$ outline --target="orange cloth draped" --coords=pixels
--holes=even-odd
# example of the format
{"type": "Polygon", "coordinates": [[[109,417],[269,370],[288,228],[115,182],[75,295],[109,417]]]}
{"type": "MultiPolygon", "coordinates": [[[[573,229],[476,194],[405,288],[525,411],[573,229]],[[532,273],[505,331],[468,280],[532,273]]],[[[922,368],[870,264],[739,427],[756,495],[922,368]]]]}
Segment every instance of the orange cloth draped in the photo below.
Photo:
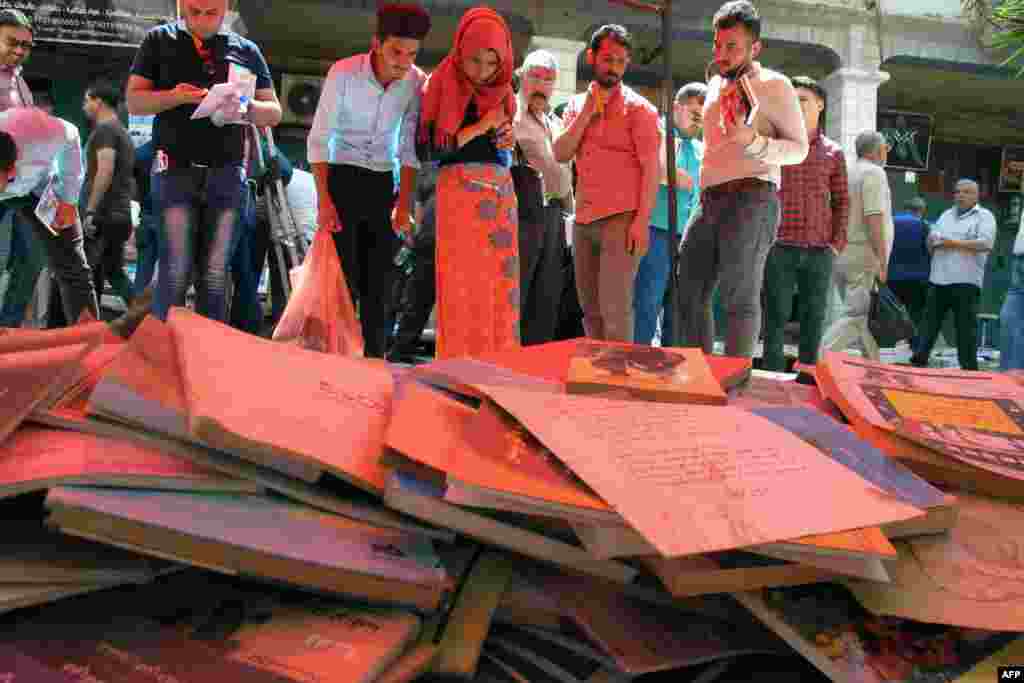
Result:
{"type": "Polygon", "coordinates": [[[504,106],[510,120],[515,116],[516,99],[511,87],[514,62],[514,54],[509,30],[502,16],[488,7],[478,7],[465,12],[457,27],[452,49],[433,72],[424,87],[421,110],[419,140],[423,143],[430,141],[439,148],[451,148],[454,144],[455,135],[462,126],[471,97],[481,118],[497,106],[504,106]],[[484,86],[475,86],[462,72],[462,60],[485,49],[494,50],[499,60],[498,70],[491,82],[484,86]]]}
{"type": "Polygon", "coordinates": [[[518,348],[520,344],[520,312],[517,201],[510,172],[506,168],[493,164],[469,163],[442,167],[439,173],[436,195],[436,211],[437,359],[477,355],[483,353],[518,348]]]}

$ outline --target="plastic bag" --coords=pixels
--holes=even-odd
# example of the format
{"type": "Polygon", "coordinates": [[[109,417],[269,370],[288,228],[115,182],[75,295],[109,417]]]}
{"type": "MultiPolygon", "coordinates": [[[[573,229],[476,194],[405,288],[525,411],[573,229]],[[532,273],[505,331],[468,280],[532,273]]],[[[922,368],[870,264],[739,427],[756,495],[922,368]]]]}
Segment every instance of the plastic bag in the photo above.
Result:
{"type": "Polygon", "coordinates": [[[363,356],[364,342],[359,324],[331,234],[324,230],[318,230],[302,265],[293,271],[293,292],[272,337],[275,341],[293,342],[306,349],[340,355],[363,356]]]}

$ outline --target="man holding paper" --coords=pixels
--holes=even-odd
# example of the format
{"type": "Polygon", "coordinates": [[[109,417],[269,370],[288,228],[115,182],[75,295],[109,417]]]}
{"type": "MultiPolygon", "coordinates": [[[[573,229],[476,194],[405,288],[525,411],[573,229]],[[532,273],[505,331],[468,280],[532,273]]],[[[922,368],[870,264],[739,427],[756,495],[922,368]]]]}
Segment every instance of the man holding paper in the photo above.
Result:
{"type": "Polygon", "coordinates": [[[712,296],[721,279],[721,298],[729,318],[725,354],[752,357],[760,329],[763,274],[768,254],[775,240],[780,218],[779,186],[782,166],[802,163],[810,149],[805,124],[796,93],[788,78],[754,62],[761,50],[761,19],[755,7],[745,0],[734,0],[723,5],[714,15],[714,65],[719,73],[709,80],[703,113],[705,150],[700,173],[701,195],[680,249],[676,281],[678,286],[675,346],[699,346],[711,354],[714,340],[712,296]]]}
{"type": "Polygon", "coordinates": [[[79,133],[74,125],[33,108],[17,107],[0,112],[0,212],[15,211],[19,221],[32,229],[35,237],[45,248],[50,267],[56,276],[66,319],[73,323],[85,309],[98,319],[99,313],[92,281],[92,272],[85,256],[83,234],[76,207],[84,175],[83,171],[79,133]],[[54,159],[60,170],[59,174],[54,171],[54,159]]]}
{"type": "Polygon", "coordinates": [[[227,318],[226,271],[236,240],[238,216],[246,199],[244,163],[244,124],[270,128],[280,122],[281,110],[266,62],[257,44],[222,28],[229,0],[181,0],[182,20],[153,28],[139,47],[127,86],[128,112],[138,115],[155,115],[152,138],[156,149],[151,177],[152,202],[159,217],[160,267],[153,308],[154,315],[165,320],[170,306],[183,306],[197,253],[202,255],[196,280],[199,312],[221,322],[227,318]],[[205,116],[194,117],[198,105],[216,88],[205,116]]]}

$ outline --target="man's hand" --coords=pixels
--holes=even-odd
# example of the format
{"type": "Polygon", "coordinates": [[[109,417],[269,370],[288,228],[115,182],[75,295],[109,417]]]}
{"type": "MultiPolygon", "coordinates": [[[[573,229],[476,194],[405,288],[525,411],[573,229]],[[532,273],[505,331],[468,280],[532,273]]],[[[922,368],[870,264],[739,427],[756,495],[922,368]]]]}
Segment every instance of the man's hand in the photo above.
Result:
{"type": "Polygon", "coordinates": [[[330,198],[322,197],[318,203],[318,229],[333,233],[341,231],[342,225],[338,217],[337,210],[330,198]]]}
{"type": "Polygon", "coordinates": [[[746,125],[743,117],[738,115],[734,117],[723,117],[724,133],[725,140],[736,143],[745,148],[752,144],[756,138],[756,132],[753,127],[746,125]]]}
{"type": "Polygon", "coordinates": [[[500,150],[511,150],[515,145],[515,139],[514,130],[511,122],[506,121],[503,125],[497,128],[496,147],[500,150]]]}
{"type": "Polygon", "coordinates": [[[74,226],[77,220],[77,208],[72,204],[58,200],[54,223],[52,227],[56,230],[61,230],[74,226]]]}
{"type": "Polygon", "coordinates": [[[207,89],[198,87],[189,83],[180,83],[170,92],[175,96],[178,106],[190,104],[199,104],[207,94],[207,89]]]}
{"type": "Polygon", "coordinates": [[[91,213],[87,213],[82,220],[83,231],[86,238],[91,239],[95,238],[98,230],[95,220],[95,215],[91,213]]]}
{"type": "Polygon", "coordinates": [[[887,282],[887,278],[888,264],[882,264],[877,278],[880,283],[884,284],[887,282]]]}
{"type": "Polygon", "coordinates": [[[226,124],[238,123],[244,119],[248,112],[249,104],[247,98],[244,99],[236,93],[232,93],[211,116],[211,120],[216,126],[220,127],[226,124]]]}
{"type": "Polygon", "coordinates": [[[602,114],[604,109],[604,104],[602,96],[598,89],[597,83],[592,83],[588,89],[583,108],[579,115],[588,123],[592,122],[595,118],[602,114]]]}
{"type": "Polygon", "coordinates": [[[643,257],[646,253],[649,247],[649,232],[650,228],[646,225],[639,224],[635,222],[628,227],[626,238],[626,249],[629,254],[639,257],[643,257]]]}
{"type": "Polygon", "coordinates": [[[412,223],[407,209],[401,209],[397,206],[393,208],[391,219],[393,231],[403,242],[408,243],[412,241],[412,223]]]}

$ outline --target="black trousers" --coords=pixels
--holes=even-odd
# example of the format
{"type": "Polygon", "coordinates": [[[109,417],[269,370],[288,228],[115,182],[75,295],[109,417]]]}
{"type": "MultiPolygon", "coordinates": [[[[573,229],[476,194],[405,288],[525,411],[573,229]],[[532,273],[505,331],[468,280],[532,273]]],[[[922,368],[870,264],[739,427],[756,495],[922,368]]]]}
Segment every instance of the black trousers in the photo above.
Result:
{"type": "Polygon", "coordinates": [[[411,272],[403,284],[397,303],[397,330],[393,343],[390,357],[399,360],[416,352],[424,328],[436,301],[436,271],[435,267],[436,225],[436,198],[432,195],[423,209],[423,217],[412,246],[413,256],[413,266],[411,272]]]}
{"type": "Polygon", "coordinates": [[[980,300],[981,288],[971,284],[932,285],[929,288],[927,303],[924,314],[919,348],[915,350],[912,360],[912,364],[924,366],[927,362],[947,313],[953,311],[957,339],[958,357],[961,368],[965,370],[977,370],[977,316],[980,300]]]}
{"type": "Polygon", "coordinates": [[[328,189],[343,229],[332,235],[353,301],[358,307],[365,347],[365,357],[383,358],[386,354],[395,270],[393,260],[401,243],[391,227],[391,213],[394,202],[394,180],[391,172],[376,172],[349,165],[333,164],[329,166],[328,189]]]}
{"type": "Polygon", "coordinates": [[[565,250],[565,235],[562,203],[556,199],[543,208],[538,220],[528,221],[521,215],[518,228],[519,242],[521,321],[521,338],[523,346],[545,343],[554,340],[559,321],[562,288],[564,284],[562,261],[565,250]]]}
{"type": "Polygon", "coordinates": [[[889,289],[897,296],[907,309],[915,325],[920,328],[927,303],[929,287],[929,283],[925,280],[901,280],[886,282],[889,289]]]}
{"type": "Polygon", "coordinates": [[[75,324],[83,311],[87,310],[98,320],[100,316],[97,297],[93,282],[93,272],[86,257],[83,232],[80,222],[62,230],[55,236],[36,218],[34,209],[37,198],[33,197],[29,200],[12,200],[12,206],[17,206],[21,219],[31,226],[34,233],[45,249],[48,263],[60,294],[59,305],[59,317],[67,324],[75,324]]]}

